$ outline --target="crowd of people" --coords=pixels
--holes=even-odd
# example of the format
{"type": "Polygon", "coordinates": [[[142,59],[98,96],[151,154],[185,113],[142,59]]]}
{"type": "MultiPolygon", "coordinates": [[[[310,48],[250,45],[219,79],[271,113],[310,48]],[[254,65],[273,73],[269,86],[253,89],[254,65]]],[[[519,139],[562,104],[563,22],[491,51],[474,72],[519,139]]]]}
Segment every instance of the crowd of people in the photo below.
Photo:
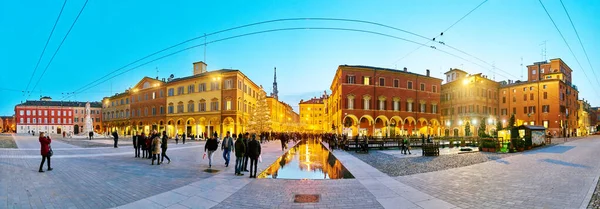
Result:
{"type": "MultiPolygon", "coordinates": [[[[168,161],[169,164],[171,161],[167,154],[168,144],[168,138],[165,131],[163,131],[161,136],[156,130],[152,130],[151,134],[147,135],[143,132],[138,135],[133,135],[133,142],[134,152],[135,158],[143,158],[152,160],[151,165],[154,165],[155,160],[157,161],[157,165],[163,164],[165,157],[168,161]]],[[[118,134],[117,136],[114,138],[118,138],[118,134]]],[[[116,141],[115,146],[116,148],[116,141]]]]}

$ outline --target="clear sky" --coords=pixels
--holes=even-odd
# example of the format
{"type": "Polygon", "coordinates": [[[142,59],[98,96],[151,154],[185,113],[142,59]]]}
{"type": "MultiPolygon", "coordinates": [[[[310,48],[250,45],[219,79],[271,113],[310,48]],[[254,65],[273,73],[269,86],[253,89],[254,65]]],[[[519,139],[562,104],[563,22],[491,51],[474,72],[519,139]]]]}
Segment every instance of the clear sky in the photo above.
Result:
{"type": "MultiPolygon", "coordinates": [[[[562,58],[573,70],[573,81],[579,88],[580,98],[585,98],[594,106],[600,106],[599,86],[560,2],[556,0],[543,0],[545,5],[581,63],[582,68],[577,63],[537,0],[490,0],[446,32],[439,40],[479,58],[506,72],[492,71],[492,67],[466,55],[435,43],[429,44],[480,64],[474,64],[429,48],[425,47],[398,61],[419,46],[413,43],[378,35],[346,31],[312,30],[281,31],[248,36],[211,44],[206,47],[206,60],[209,71],[224,68],[239,69],[270,93],[273,80],[273,68],[277,66],[280,99],[296,107],[300,99],[308,99],[328,90],[338,65],[366,65],[401,69],[406,66],[410,71],[424,74],[426,69],[431,69],[432,75],[442,78],[443,72],[455,67],[471,73],[481,72],[499,80],[526,78],[521,63],[525,66],[543,59],[541,53],[545,43],[547,58],[562,58]]],[[[436,1],[411,1],[262,1],[169,1],[90,1],[60,50],[29,98],[38,100],[40,95],[50,96],[57,100],[65,93],[74,91],[104,75],[153,52],[196,36],[250,23],[283,18],[323,17],[365,20],[388,25],[428,37],[435,37],[484,0],[436,1]]],[[[14,106],[27,98],[23,93],[62,5],[64,1],[0,1],[0,64],[2,101],[0,105],[0,115],[14,115],[14,106]]],[[[157,77],[168,77],[171,73],[178,77],[192,75],[192,63],[203,60],[204,47],[199,47],[152,63],[126,73],[85,92],[78,92],[70,100],[99,101],[105,96],[121,92],[134,85],[144,76],[157,77]]],[[[600,12],[600,0],[563,0],[589,56],[593,68],[600,72],[600,12]]],[[[333,27],[366,30],[387,34],[427,44],[426,39],[395,30],[366,24],[332,21],[303,20],[271,23],[232,31],[208,37],[207,41],[263,30],[296,27],[333,27]]],[[[84,0],[73,0],[68,2],[30,87],[30,91],[83,5],[84,0]]],[[[203,43],[202,38],[162,54],[203,43]]]]}

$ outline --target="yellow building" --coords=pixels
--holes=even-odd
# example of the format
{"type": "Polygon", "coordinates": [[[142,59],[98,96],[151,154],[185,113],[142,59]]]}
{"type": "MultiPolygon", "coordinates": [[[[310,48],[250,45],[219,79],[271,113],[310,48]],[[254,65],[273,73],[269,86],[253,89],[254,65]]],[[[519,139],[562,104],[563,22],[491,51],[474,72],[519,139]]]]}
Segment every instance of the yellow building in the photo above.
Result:
{"type": "Polygon", "coordinates": [[[258,86],[239,70],[227,69],[216,70],[208,72],[206,69],[207,65],[203,62],[197,62],[193,64],[194,66],[194,75],[186,77],[171,79],[166,83],[167,95],[167,134],[170,136],[177,134],[204,136],[217,132],[220,137],[223,132],[229,131],[233,133],[239,133],[244,132],[248,119],[250,110],[256,106],[256,101],[260,91],[264,91],[261,86],[258,86]]]}
{"type": "Polygon", "coordinates": [[[299,104],[300,114],[300,123],[304,125],[304,130],[311,132],[315,132],[319,133],[328,132],[332,130],[328,122],[327,116],[328,117],[326,105],[328,95],[325,94],[318,98],[315,97],[307,101],[301,100],[299,104]]]}
{"type": "Polygon", "coordinates": [[[441,104],[442,110],[441,114],[442,130],[440,135],[445,136],[478,136],[478,130],[482,124],[485,125],[485,133],[490,134],[496,129],[496,124],[498,121],[498,107],[499,103],[498,94],[499,83],[492,80],[481,74],[482,73],[471,75],[464,71],[459,69],[451,69],[445,73],[446,77],[446,82],[441,87],[441,104]],[[465,128],[468,124],[469,128],[465,128]]]}
{"type": "Polygon", "coordinates": [[[102,119],[104,132],[110,133],[116,131],[120,135],[131,135],[130,106],[130,94],[129,90],[124,91],[126,92],[116,94],[112,96],[108,97],[104,97],[102,103],[102,119]]]}
{"type": "Polygon", "coordinates": [[[266,99],[268,106],[270,110],[270,115],[272,123],[271,124],[271,130],[276,132],[280,132],[291,131],[293,128],[293,124],[298,123],[298,114],[294,112],[292,107],[288,104],[278,100],[272,96],[268,96],[266,99]]]}
{"type": "Polygon", "coordinates": [[[578,112],[577,110],[578,119],[577,136],[585,136],[589,135],[590,132],[593,132],[593,125],[590,124],[589,115],[590,110],[591,106],[590,105],[587,101],[583,100],[578,100],[578,112]]]}

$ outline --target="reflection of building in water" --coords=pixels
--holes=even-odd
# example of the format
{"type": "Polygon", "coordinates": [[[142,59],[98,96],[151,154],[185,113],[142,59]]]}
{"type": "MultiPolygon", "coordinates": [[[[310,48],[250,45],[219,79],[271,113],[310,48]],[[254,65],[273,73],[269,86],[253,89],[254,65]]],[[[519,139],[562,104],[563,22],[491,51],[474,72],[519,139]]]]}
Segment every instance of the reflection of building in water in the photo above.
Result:
{"type": "Polygon", "coordinates": [[[277,161],[259,175],[259,178],[267,178],[271,175],[271,178],[278,178],[278,172],[294,160],[298,160],[298,165],[300,172],[307,172],[324,173],[324,178],[335,179],[347,178],[350,176],[344,176],[347,172],[340,162],[320,143],[312,140],[303,141],[280,157],[276,160],[277,161]]]}

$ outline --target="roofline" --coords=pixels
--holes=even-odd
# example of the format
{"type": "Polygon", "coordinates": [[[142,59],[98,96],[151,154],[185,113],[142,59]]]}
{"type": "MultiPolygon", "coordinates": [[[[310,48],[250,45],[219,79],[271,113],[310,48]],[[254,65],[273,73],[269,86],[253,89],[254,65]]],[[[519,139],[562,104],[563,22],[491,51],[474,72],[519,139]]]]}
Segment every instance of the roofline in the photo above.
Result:
{"type": "Polygon", "coordinates": [[[380,70],[392,72],[396,73],[400,73],[405,74],[414,75],[418,77],[421,77],[433,79],[442,81],[444,80],[436,77],[428,76],[412,72],[408,71],[399,70],[387,68],[377,67],[370,66],[356,65],[339,65],[338,68],[339,69],[343,67],[354,68],[356,68],[366,70],[380,70]]]}

